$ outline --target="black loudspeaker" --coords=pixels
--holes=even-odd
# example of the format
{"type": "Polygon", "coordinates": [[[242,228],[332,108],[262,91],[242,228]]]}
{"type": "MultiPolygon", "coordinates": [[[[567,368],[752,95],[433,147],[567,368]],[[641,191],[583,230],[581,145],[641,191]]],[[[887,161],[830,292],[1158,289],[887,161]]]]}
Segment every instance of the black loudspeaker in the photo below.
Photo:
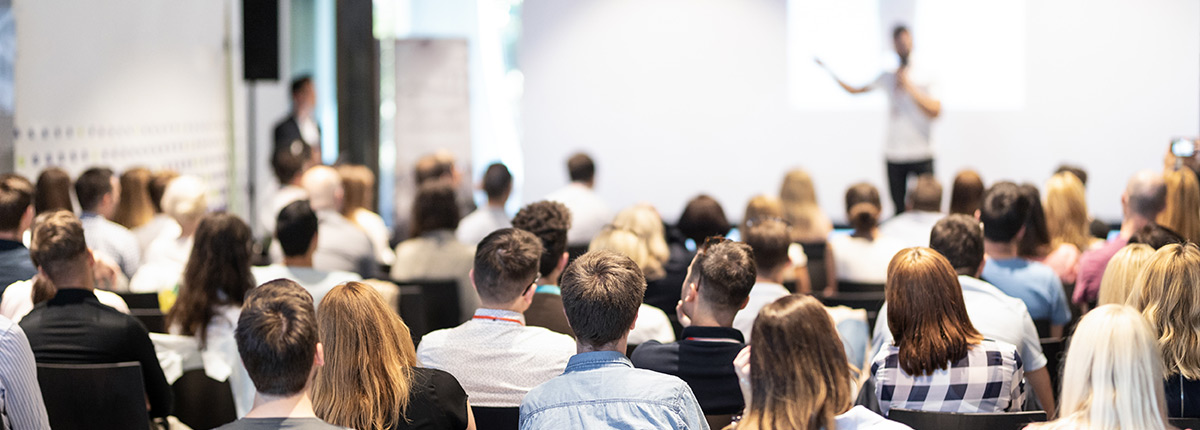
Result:
{"type": "Polygon", "coordinates": [[[242,20],[243,38],[243,68],[245,80],[279,80],[279,0],[243,0],[242,20]]]}

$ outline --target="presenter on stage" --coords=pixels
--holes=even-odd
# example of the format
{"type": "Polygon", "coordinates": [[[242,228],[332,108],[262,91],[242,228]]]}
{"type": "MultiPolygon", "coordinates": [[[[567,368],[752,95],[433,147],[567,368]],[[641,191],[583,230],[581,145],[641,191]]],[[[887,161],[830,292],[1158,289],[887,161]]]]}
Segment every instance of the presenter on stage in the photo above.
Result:
{"type": "MultiPolygon", "coordinates": [[[[933,173],[933,153],[930,142],[932,121],[940,115],[941,103],[933,93],[932,82],[913,73],[909,61],[912,45],[912,37],[907,28],[903,25],[893,28],[893,38],[895,51],[899,58],[899,67],[893,72],[884,72],[871,84],[861,87],[854,87],[833,76],[840,86],[853,95],[877,89],[887,90],[890,107],[885,152],[890,192],[897,215],[905,210],[906,205],[907,179],[912,176],[933,173]]],[[[825,67],[818,58],[817,63],[825,67]]]]}

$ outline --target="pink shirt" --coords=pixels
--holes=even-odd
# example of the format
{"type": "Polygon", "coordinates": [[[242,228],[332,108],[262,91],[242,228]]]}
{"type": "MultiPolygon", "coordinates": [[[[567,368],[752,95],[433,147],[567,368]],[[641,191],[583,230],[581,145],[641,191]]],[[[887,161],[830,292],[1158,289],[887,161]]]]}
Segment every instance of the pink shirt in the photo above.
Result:
{"type": "Polygon", "coordinates": [[[1097,301],[1103,274],[1110,259],[1122,248],[1128,243],[1128,239],[1117,237],[1092,250],[1083,253],[1079,260],[1077,281],[1072,300],[1075,304],[1080,304],[1097,301]]]}
{"type": "Polygon", "coordinates": [[[1064,285],[1075,284],[1077,279],[1078,267],[1081,255],[1080,251],[1076,246],[1064,243],[1041,259],[1037,260],[1051,267],[1064,285]]]}

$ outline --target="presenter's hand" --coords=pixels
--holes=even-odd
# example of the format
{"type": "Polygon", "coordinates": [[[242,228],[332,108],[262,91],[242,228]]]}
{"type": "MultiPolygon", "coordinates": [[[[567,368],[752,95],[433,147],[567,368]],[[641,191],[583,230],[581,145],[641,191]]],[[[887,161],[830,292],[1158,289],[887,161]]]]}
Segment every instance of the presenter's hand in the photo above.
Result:
{"type": "Polygon", "coordinates": [[[815,63],[819,66],[823,68],[826,68],[825,64],[819,59],[819,58],[815,57],[813,59],[815,63]]]}

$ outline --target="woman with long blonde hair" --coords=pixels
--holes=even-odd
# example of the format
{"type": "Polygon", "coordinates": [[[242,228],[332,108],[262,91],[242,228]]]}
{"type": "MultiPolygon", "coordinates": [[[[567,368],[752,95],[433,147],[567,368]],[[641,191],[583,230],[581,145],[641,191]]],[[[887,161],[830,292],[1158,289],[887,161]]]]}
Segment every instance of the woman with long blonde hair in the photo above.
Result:
{"type": "Polygon", "coordinates": [[[1194,243],[1165,245],[1155,252],[1137,278],[1127,304],[1140,311],[1155,331],[1164,366],[1163,372],[1166,377],[1166,393],[1168,416],[1200,418],[1200,330],[1200,263],[1200,249],[1194,243]]]}
{"type": "Polygon", "coordinates": [[[1105,269],[1099,291],[1097,305],[1116,304],[1126,304],[1137,279],[1155,251],[1149,244],[1128,244],[1117,252],[1109,261],[1105,269]]]}
{"type": "Polygon", "coordinates": [[[1200,185],[1195,174],[1191,170],[1184,169],[1167,172],[1164,177],[1167,193],[1165,209],[1157,216],[1157,223],[1178,233],[1193,243],[1200,243],[1200,185]]]}
{"type": "Polygon", "coordinates": [[[819,301],[808,295],[789,295],[781,298],[763,308],[754,322],[751,345],[743,350],[735,360],[734,368],[738,374],[747,406],[742,419],[728,428],[742,430],[804,429],[808,430],[907,429],[904,425],[886,420],[863,407],[854,407],[854,379],[842,345],[829,314],[819,301]]]}
{"type": "Polygon", "coordinates": [[[1078,263],[1082,252],[1090,248],[1092,240],[1088,232],[1089,218],[1084,188],[1082,183],[1075,175],[1064,172],[1053,176],[1046,184],[1046,195],[1043,203],[1045,219],[1050,240],[1050,252],[1040,260],[1055,270],[1063,284],[1075,284],[1077,276],[1078,263]]]}
{"type": "Polygon", "coordinates": [[[808,172],[802,169],[793,169],[787,173],[781,186],[779,198],[782,206],[782,218],[792,225],[792,231],[793,241],[804,244],[813,243],[824,243],[832,231],[832,223],[819,207],[815,190],[812,179],[808,172]]]}
{"type": "Polygon", "coordinates": [[[474,419],[465,392],[453,376],[441,370],[419,368],[415,350],[408,327],[373,288],[364,283],[348,282],[334,288],[325,295],[318,307],[319,338],[324,351],[325,365],[317,369],[312,386],[313,407],[318,417],[331,424],[360,430],[429,429],[474,429],[474,419]]]}
{"type": "Polygon", "coordinates": [[[374,248],[377,262],[384,265],[392,265],[395,260],[395,254],[390,245],[391,231],[384,222],[381,216],[372,210],[375,205],[375,194],[376,178],[373,172],[365,165],[343,164],[336,167],[343,184],[343,199],[342,214],[366,232],[374,248]]]}
{"type": "Polygon", "coordinates": [[[1089,312],[1079,323],[1075,331],[1066,357],[1062,378],[1062,388],[1057,421],[1030,425],[1027,429],[1036,430],[1082,429],[1113,430],[1123,429],[1160,430],[1171,428],[1167,423],[1162,378],[1162,361],[1158,351],[1154,332],[1136,310],[1122,305],[1108,304],[1089,312]]]}

